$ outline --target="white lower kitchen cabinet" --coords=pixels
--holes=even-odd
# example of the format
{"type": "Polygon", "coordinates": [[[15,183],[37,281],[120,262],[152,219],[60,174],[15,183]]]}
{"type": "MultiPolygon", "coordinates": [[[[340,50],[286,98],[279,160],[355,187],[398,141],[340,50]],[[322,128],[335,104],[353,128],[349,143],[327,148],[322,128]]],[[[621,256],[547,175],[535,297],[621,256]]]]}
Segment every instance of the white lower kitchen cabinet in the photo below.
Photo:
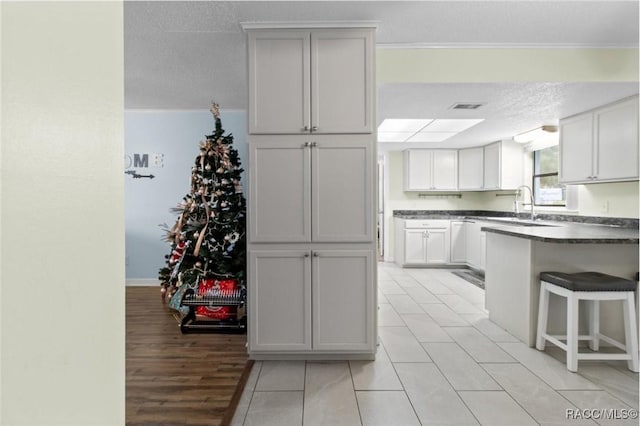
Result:
{"type": "Polygon", "coordinates": [[[433,220],[429,221],[411,220],[407,220],[396,218],[395,237],[396,235],[396,263],[402,266],[439,265],[448,264],[450,261],[450,226],[448,220],[433,220]]]}
{"type": "Polygon", "coordinates": [[[291,357],[300,358],[331,353],[362,354],[366,358],[372,358],[375,349],[374,314],[375,299],[373,282],[375,264],[373,250],[329,249],[307,250],[296,249],[288,250],[266,249],[249,251],[248,326],[249,353],[252,359],[262,359],[291,357]]]}
{"type": "Polygon", "coordinates": [[[466,231],[465,222],[461,221],[451,221],[450,225],[451,231],[450,237],[451,237],[451,254],[450,263],[466,263],[467,259],[466,254],[466,231]]]}
{"type": "Polygon", "coordinates": [[[426,231],[422,229],[409,229],[402,231],[404,234],[404,255],[402,260],[402,264],[426,264],[426,252],[427,248],[426,241],[426,231]]]}
{"type": "Polygon", "coordinates": [[[465,223],[466,258],[466,263],[472,268],[484,271],[485,267],[486,249],[485,251],[486,232],[482,232],[481,229],[484,223],[479,221],[469,221],[465,223]]]}

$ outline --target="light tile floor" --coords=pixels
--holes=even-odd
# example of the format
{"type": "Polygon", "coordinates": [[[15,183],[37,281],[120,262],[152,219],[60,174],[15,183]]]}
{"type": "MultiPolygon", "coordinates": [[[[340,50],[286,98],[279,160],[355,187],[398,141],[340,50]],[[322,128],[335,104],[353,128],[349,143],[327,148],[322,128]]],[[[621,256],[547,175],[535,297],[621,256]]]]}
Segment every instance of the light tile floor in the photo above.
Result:
{"type": "Polygon", "coordinates": [[[446,269],[403,269],[388,263],[379,263],[379,304],[378,319],[380,343],[375,361],[326,362],[282,361],[260,361],[255,364],[231,425],[289,426],[302,425],[382,425],[386,426],[421,425],[461,426],[472,425],[638,425],[638,419],[605,419],[605,414],[621,417],[638,413],[638,374],[629,371],[624,361],[580,361],[578,374],[566,370],[563,352],[553,347],[541,352],[527,346],[490,321],[484,308],[484,291],[459,278],[446,269]],[[568,418],[568,412],[576,417],[602,413],[578,410],[608,410],[599,418],[568,418]]]}

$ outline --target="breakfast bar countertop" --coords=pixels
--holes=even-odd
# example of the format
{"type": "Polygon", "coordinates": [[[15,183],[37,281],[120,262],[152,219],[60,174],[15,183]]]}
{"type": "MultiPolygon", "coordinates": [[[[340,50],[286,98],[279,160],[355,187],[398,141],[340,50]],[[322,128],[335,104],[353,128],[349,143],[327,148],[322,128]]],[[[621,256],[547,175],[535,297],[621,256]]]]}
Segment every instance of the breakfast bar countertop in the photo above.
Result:
{"type": "Polygon", "coordinates": [[[539,221],[533,225],[526,223],[521,224],[515,223],[509,223],[484,226],[480,229],[484,231],[544,242],[574,244],[638,244],[640,240],[638,229],[627,228],[623,227],[569,222],[557,222],[539,221]]]}

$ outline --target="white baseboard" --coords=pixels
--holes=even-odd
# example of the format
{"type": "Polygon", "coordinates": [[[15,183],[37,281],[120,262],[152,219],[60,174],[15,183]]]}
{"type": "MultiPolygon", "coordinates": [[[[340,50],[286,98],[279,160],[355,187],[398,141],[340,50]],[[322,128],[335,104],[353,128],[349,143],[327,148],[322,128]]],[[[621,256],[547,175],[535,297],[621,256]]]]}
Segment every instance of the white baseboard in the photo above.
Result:
{"type": "Polygon", "coordinates": [[[129,278],[131,279],[126,279],[126,283],[125,281],[126,286],[158,286],[159,288],[160,283],[158,279],[156,278],[137,278],[133,279],[129,278]]]}

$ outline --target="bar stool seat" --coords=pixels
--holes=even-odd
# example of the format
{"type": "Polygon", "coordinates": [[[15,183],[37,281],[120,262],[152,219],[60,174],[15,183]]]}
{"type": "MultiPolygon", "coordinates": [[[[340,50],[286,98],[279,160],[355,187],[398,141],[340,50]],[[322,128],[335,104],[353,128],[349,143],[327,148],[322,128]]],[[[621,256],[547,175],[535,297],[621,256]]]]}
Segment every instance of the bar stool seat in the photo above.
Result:
{"type": "Polygon", "coordinates": [[[537,350],[544,350],[546,340],[566,351],[567,355],[567,368],[571,371],[577,371],[578,360],[627,360],[628,367],[631,371],[638,372],[638,345],[637,324],[635,304],[635,293],[638,282],[597,272],[566,273],[560,272],[541,272],[540,277],[541,285],[540,294],[536,346],[537,350]],[[620,300],[623,304],[623,310],[625,334],[625,344],[611,338],[600,333],[600,311],[599,302],[604,300],[620,300]],[[567,335],[551,335],[547,333],[548,310],[550,293],[554,293],[567,299],[567,335]],[[578,334],[579,300],[589,300],[589,334],[584,336],[578,334]],[[598,353],[600,339],[624,351],[624,353],[598,353]],[[578,353],[578,340],[588,340],[589,348],[596,353],[578,353]]]}

